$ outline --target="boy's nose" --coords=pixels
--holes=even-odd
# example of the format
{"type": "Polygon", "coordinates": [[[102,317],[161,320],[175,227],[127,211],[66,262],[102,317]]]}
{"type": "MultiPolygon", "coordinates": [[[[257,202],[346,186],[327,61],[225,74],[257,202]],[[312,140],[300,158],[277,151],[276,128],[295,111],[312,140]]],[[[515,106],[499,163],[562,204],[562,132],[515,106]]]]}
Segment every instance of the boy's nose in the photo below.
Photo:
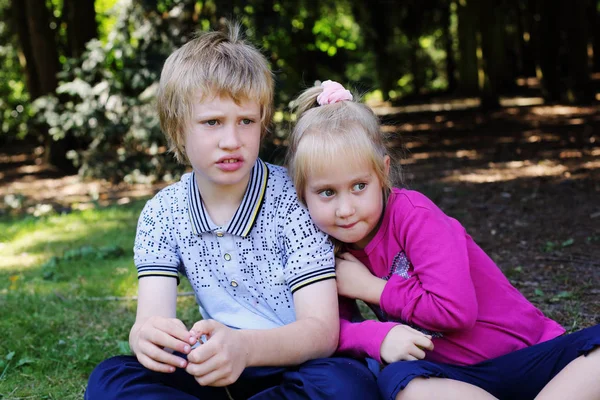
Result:
{"type": "Polygon", "coordinates": [[[235,126],[225,126],[222,131],[222,135],[218,145],[222,149],[236,149],[240,147],[241,143],[238,132],[235,126]]]}

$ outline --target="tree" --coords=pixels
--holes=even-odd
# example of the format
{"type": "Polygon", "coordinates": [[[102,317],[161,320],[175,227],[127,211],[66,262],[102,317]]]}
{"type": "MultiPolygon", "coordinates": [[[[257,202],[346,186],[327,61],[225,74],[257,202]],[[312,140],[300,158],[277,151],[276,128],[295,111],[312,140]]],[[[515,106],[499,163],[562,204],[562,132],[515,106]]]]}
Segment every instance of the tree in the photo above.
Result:
{"type": "Polygon", "coordinates": [[[32,101],[42,95],[51,93],[56,89],[57,83],[56,75],[60,66],[54,33],[49,24],[49,13],[44,0],[13,0],[11,4],[14,21],[20,44],[26,63],[25,71],[28,90],[32,101]]]}
{"type": "Polygon", "coordinates": [[[67,28],[66,34],[67,36],[67,57],[79,57],[83,54],[87,42],[92,39],[97,38],[98,32],[97,33],[98,26],[96,20],[96,14],[94,6],[94,0],[63,0],[62,16],[67,28]]]}
{"type": "Polygon", "coordinates": [[[477,22],[478,18],[476,5],[474,0],[457,0],[458,29],[459,53],[458,71],[459,69],[459,92],[465,95],[479,94],[478,62],[477,55],[477,22]]]}

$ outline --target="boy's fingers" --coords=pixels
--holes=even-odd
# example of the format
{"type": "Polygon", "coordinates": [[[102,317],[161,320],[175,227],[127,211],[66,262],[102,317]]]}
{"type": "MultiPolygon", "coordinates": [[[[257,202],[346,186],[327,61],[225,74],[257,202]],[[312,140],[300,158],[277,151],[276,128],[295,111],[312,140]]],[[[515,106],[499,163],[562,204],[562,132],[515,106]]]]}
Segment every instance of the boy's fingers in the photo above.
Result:
{"type": "Polygon", "coordinates": [[[216,357],[211,357],[198,363],[190,358],[187,368],[186,366],[186,371],[197,378],[202,377],[210,373],[214,370],[218,369],[218,361],[216,357]]]}
{"type": "Polygon", "coordinates": [[[172,336],[171,333],[159,330],[155,330],[148,339],[149,342],[159,347],[165,348],[163,347],[169,348],[182,353],[187,354],[191,350],[191,346],[187,343],[177,338],[172,336]]]}
{"type": "Polygon", "coordinates": [[[143,354],[138,354],[137,356],[138,360],[142,365],[151,370],[154,371],[166,373],[171,373],[175,371],[175,367],[170,365],[165,364],[158,362],[147,356],[143,354]]]}
{"type": "Polygon", "coordinates": [[[174,319],[164,320],[159,321],[155,327],[162,331],[167,333],[172,336],[182,341],[187,342],[191,336],[190,332],[180,320],[174,319]]]}
{"type": "Polygon", "coordinates": [[[188,355],[188,361],[198,364],[202,363],[203,364],[213,358],[217,353],[214,343],[209,340],[205,343],[191,351],[188,355]]]}
{"type": "Polygon", "coordinates": [[[165,364],[175,367],[180,368],[185,368],[188,362],[183,358],[173,354],[153,344],[149,344],[142,350],[144,350],[142,354],[158,363],[165,364]]]}

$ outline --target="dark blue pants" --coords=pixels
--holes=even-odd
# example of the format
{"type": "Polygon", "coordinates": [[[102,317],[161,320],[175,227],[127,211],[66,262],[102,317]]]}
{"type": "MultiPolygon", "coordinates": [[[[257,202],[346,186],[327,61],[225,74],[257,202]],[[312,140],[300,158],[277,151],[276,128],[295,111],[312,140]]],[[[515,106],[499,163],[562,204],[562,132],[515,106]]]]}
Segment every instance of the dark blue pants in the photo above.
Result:
{"type": "Polygon", "coordinates": [[[85,396],[85,400],[108,400],[112,399],[127,400],[180,400],[213,399],[217,400],[240,399],[265,400],[269,399],[335,399],[362,400],[379,399],[379,394],[375,378],[364,363],[350,358],[335,357],[312,360],[295,367],[252,367],[245,369],[237,382],[225,388],[207,387],[200,386],[191,375],[179,368],[172,374],[155,372],[143,367],[134,356],[117,356],[104,361],[97,366],[90,376],[85,396]]]}
{"type": "MultiPolygon", "coordinates": [[[[423,360],[413,361],[402,361],[390,364],[378,375],[378,383],[383,399],[391,400],[416,377],[441,377],[466,382],[479,387],[501,400],[531,400],[567,365],[581,355],[585,355],[600,345],[600,324],[580,331],[566,335],[489,360],[470,366],[461,366],[438,363],[423,360]]],[[[600,371],[589,371],[596,374],[600,371]]]]}

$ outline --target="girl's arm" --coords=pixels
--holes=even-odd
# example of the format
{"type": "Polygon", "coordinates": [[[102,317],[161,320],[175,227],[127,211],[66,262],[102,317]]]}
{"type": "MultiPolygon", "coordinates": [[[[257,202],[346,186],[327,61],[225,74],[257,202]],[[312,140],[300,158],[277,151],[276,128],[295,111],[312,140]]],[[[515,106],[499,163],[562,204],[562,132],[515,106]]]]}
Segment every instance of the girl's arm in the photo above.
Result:
{"type": "Polygon", "coordinates": [[[448,331],[470,329],[475,323],[478,313],[478,304],[471,275],[467,238],[464,228],[455,220],[448,217],[439,209],[416,206],[410,213],[404,215],[401,221],[395,221],[397,236],[413,268],[408,277],[395,274],[387,281],[380,298],[380,306],[387,314],[429,330],[438,331],[448,331]]]}
{"type": "Polygon", "coordinates": [[[386,336],[393,327],[397,325],[396,323],[375,321],[376,320],[363,320],[355,300],[343,297],[339,297],[340,309],[340,327],[339,342],[337,351],[346,354],[356,357],[370,357],[375,359],[381,363],[381,346],[386,336]]]}

